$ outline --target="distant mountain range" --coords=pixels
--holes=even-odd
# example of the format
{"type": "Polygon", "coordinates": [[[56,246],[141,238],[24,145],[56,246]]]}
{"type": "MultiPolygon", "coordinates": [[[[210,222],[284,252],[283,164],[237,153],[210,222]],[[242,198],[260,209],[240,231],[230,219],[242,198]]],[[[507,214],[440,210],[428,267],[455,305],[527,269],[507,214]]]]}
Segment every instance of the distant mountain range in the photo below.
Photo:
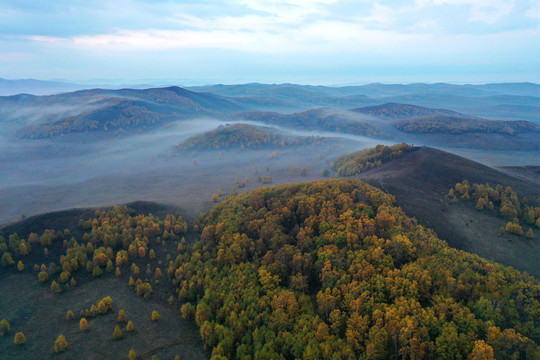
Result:
{"type": "Polygon", "coordinates": [[[323,94],[330,96],[339,97],[358,95],[375,98],[426,93],[450,94],[470,97],[500,95],[529,96],[538,96],[540,93],[540,85],[527,82],[522,83],[498,83],[478,85],[456,85],[444,83],[429,84],[425,83],[403,84],[388,84],[374,83],[358,86],[347,86],[339,87],[289,84],[266,84],[254,83],[235,85],[216,85],[198,86],[190,87],[191,90],[198,91],[204,91],[227,96],[258,96],[271,93],[282,93],[286,92],[290,93],[294,89],[298,94],[302,91],[307,92],[323,94]]]}
{"type": "Polygon", "coordinates": [[[53,106],[69,106],[81,108],[80,113],[72,114],[57,113],[48,116],[44,121],[33,124],[23,128],[18,132],[19,136],[30,138],[48,138],[70,133],[94,131],[115,132],[122,132],[140,128],[154,127],[170,121],[199,116],[210,115],[215,116],[240,110],[243,108],[224,98],[212,94],[198,93],[177,87],[137,90],[132,89],[112,90],[99,89],[79,91],[57,95],[43,96],[18,95],[0,98],[0,104],[34,108],[53,106]]]}
{"type": "Polygon", "coordinates": [[[224,85],[184,88],[175,86],[160,88],[108,90],[104,89],[91,89],[44,96],[22,94],[0,97],[0,118],[11,125],[17,135],[24,138],[52,138],[63,135],[89,132],[115,135],[150,129],[180,120],[208,117],[224,121],[250,121],[282,127],[283,129],[360,135],[375,138],[426,142],[432,145],[513,150],[532,150],[540,148],[540,142],[536,139],[540,122],[540,96],[539,85],[528,83],[514,84],[465,85],[433,84],[388,85],[380,84],[341,88],[289,84],[271,85],[258,84],[224,85]],[[492,120],[511,120],[506,122],[492,120]]]}
{"type": "Polygon", "coordinates": [[[461,114],[457,112],[444,109],[433,109],[414,105],[394,103],[385,103],[385,104],[352,109],[352,111],[368,115],[371,115],[386,119],[392,120],[412,118],[432,116],[451,116],[456,118],[469,117],[469,116],[461,114]]]}

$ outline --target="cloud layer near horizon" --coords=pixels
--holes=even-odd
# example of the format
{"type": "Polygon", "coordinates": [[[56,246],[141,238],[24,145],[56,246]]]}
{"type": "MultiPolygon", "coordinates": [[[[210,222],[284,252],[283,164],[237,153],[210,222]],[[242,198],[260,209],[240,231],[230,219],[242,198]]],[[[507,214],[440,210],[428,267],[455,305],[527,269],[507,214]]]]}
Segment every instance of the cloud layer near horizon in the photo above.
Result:
{"type": "Polygon", "coordinates": [[[48,4],[19,0],[5,1],[0,12],[0,77],[11,78],[23,77],[80,79],[101,78],[133,80],[144,79],[182,79],[188,82],[204,82],[283,81],[317,83],[338,83],[376,81],[481,81],[539,81],[540,45],[540,0],[418,0],[414,1],[304,0],[167,1],[147,2],[133,0],[107,1],[59,1],[48,4]]]}

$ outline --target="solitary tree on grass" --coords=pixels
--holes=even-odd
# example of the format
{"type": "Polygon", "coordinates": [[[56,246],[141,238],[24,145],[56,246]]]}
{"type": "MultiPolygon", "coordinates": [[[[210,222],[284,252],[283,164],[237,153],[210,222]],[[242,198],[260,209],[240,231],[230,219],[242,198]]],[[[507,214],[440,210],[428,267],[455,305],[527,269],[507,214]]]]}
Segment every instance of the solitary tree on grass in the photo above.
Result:
{"type": "Polygon", "coordinates": [[[81,317],[80,324],[80,330],[82,331],[86,331],[88,328],[88,324],[87,319],[83,317],[82,319],[81,317]]]}
{"type": "Polygon", "coordinates": [[[25,343],[26,342],[26,338],[23,332],[17,332],[15,335],[14,339],[14,343],[17,345],[21,345],[25,343]]]}
{"type": "Polygon", "coordinates": [[[124,323],[127,319],[127,317],[125,312],[122,308],[120,311],[119,309],[118,322],[124,323]]]}
{"type": "Polygon", "coordinates": [[[117,326],[115,326],[113,333],[113,339],[116,340],[120,340],[123,336],[121,329],[117,326]]]}
{"type": "Polygon", "coordinates": [[[10,331],[10,326],[9,322],[5,319],[2,319],[0,322],[0,336],[4,336],[6,334],[10,331]]]}
{"type": "Polygon", "coordinates": [[[64,335],[59,335],[56,341],[55,342],[54,348],[56,353],[67,351],[66,350],[68,346],[68,343],[64,335]]]}

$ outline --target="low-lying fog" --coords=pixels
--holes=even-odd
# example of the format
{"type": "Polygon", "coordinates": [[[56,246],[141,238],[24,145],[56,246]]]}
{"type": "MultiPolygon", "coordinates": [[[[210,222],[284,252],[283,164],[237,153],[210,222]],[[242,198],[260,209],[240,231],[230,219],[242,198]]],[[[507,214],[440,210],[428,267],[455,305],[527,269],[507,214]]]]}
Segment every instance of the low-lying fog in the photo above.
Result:
{"type": "MultiPolygon", "coordinates": [[[[50,211],[76,207],[102,206],[141,200],[158,201],[178,206],[189,216],[196,216],[199,212],[208,210],[213,204],[210,200],[213,193],[219,188],[226,194],[236,187],[235,180],[248,178],[247,185],[242,192],[262,185],[256,181],[259,176],[272,176],[272,184],[303,181],[322,178],[321,172],[339,155],[381,144],[391,144],[402,140],[386,141],[359,136],[318,131],[304,131],[250,121],[239,122],[268,127],[283,135],[296,136],[320,136],[336,138],[317,145],[310,145],[279,149],[279,158],[269,158],[274,149],[254,150],[236,150],[173,154],[173,147],[191,136],[214,129],[221,125],[236,121],[223,121],[210,118],[202,118],[195,120],[185,120],[172,123],[149,132],[116,137],[101,137],[94,134],[73,134],[53,139],[35,140],[21,139],[14,136],[18,124],[8,121],[0,124],[5,131],[0,131],[0,224],[19,219],[23,215],[28,216],[50,211]],[[299,168],[308,168],[307,176],[299,176],[299,168]],[[297,167],[293,173],[290,167],[297,167]]],[[[520,159],[512,156],[500,157],[492,153],[475,151],[472,156],[490,165],[519,165],[520,159]]],[[[461,155],[467,156],[467,150],[460,149],[461,155]]]]}
{"type": "Polygon", "coordinates": [[[382,142],[370,138],[324,132],[292,130],[261,123],[249,122],[255,125],[267,126],[285,135],[296,136],[331,136],[338,139],[318,145],[301,146],[279,150],[279,159],[268,158],[273,149],[257,150],[232,150],[224,152],[192,153],[173,154],[173,147],[191,136],[214,129],[221,125],[234,122],[205,118],[195,120],[175,122],[143,134],[115,137],[98,137],[92,134],[69,135],[52,139],[29,140],[13,137],[13,130],[0,133],[0,224],[20,218],[23,214],[27,216],[49,211],[73,207],[100,206],[139,200],[152,200],[178,205],[194,215],[209,208],[211,195],[219,188],[228,194],[235,186],[235,178],[251,178],[245,190],[259,186],[256,180],[259,175],[273,177],[272,184],[320,178],[321,170],[329,167],[332,160],[341,154],[373,146],[382,142]],[[308,176],[301,178],[298,174],[301,167],[308,167],[308,176]],[[294,165],[299,169],[292,175],[290,168],[294,165]]]}

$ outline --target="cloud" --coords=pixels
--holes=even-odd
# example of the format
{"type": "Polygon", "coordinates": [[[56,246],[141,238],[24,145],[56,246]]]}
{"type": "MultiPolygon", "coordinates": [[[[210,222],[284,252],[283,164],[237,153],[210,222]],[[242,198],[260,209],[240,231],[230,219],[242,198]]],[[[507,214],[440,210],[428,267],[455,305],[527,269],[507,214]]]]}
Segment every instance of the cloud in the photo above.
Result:
{"type": "Polygon", "coordinates": [[[526,15],[527,17],[540,19],[540,0],[531,0],[531,7],[527,10],[526,15]]]}
{"type": "Polygon", "coordinates": [[[469,6],[469,21],[474,22],[483,22],[487,24],[495,24],[502,18],[509,15],[514,8],[515,0],[416,0],[416,4],[421,8],[430,5],[442,5],[465,6],[469,6]]]}
{"type": "Polygon", "coordinates": [[[64,42],[68,40],[67,38],[56,37],[50,36],[42,36],[36,35],[34,36],[30,36],[26,37],[27,39],[38,42],[52,43],[59,42],[64,42]]]}
{"type": "MultiPolygon", "coordinates": [[[[81,0],[68,7],[47,8],[46,14],[13,6],[10,18],[0,11],[3,26],[0,30],[0,57],[7,52],[32,52],[41,60],[35,67],[47,66],[54,71],[68,70],[70,61],[74,72],[80,71],[76,61],[85,61],[100,71],[112,68],[113,64],[123,71],[154,72],[166,77],[169,72],[177,72],[179,61],[186,72],[205,74],[211,69],[217,74],[227,71],[245,71],[248,66],[253,73],[273,71],[279,72],[286,67],[293,73],[315,72],[322,67],[335,68],[339,63],[352,68],[360,64],[378,66],[412,64],[464,64],[468,62],[496,61],[503,58],[516,62],[525,57],[531,63],[539,64],[533,55],[540,54],[538,22],[534,18],[540,18],[540,0],[531,1],[529,7],[512,0],[273,0],[177,1],[159,1],[151,4],[137,0],[121,0],[117,2],[98,1],[99,6],[91,7],[81,0]]],[[[20,67],[22,73],[33,67],[20,67]]],[[[14,60],[12,68],[18,66],[14,60]]]]}

